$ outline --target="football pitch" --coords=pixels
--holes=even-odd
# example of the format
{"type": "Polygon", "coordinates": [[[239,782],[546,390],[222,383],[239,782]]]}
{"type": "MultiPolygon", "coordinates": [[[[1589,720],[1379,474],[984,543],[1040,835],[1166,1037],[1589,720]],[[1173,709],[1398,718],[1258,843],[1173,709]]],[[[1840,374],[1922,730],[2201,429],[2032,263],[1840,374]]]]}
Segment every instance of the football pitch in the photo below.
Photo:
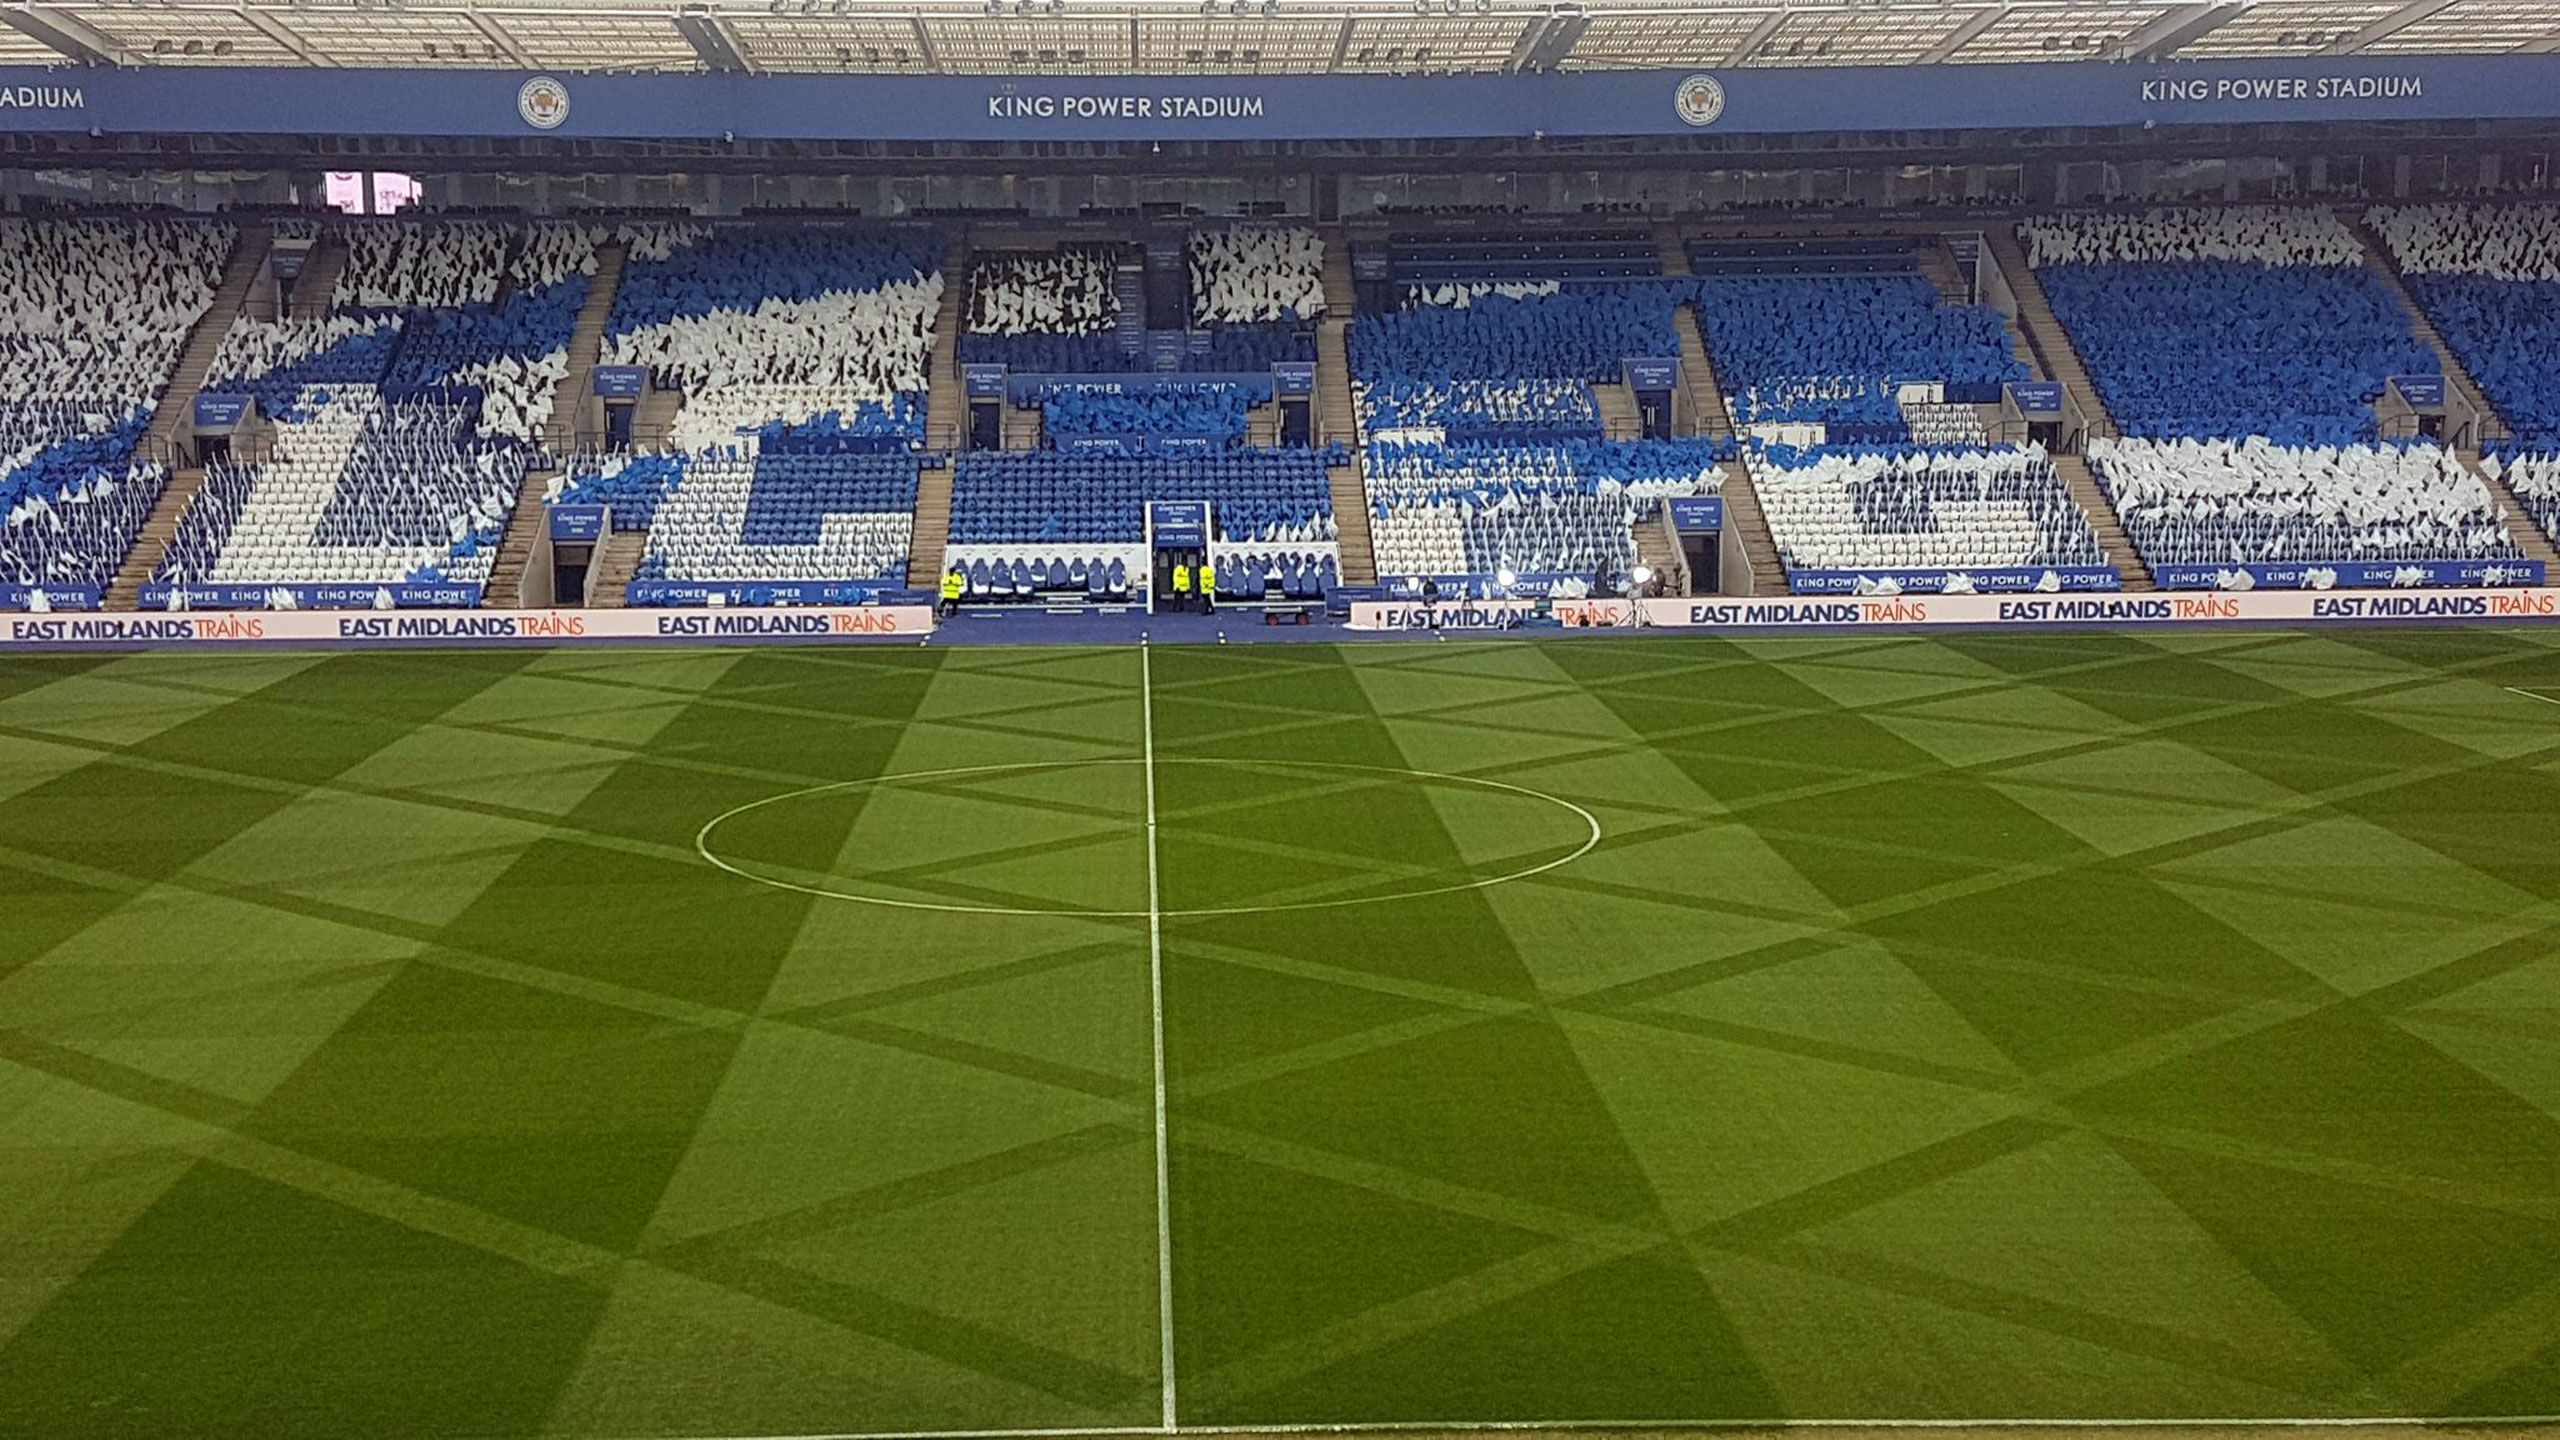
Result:
{"type": "Polygon", "coordinates": [[[0,659],[0,1435],[681,1437],[937,1431],[1846,1420],[2509,1418],[2560,1414],[2560,632],[2445,631],[1456,642],[1139,649],[843,649],[62,656],[0,659]]]}

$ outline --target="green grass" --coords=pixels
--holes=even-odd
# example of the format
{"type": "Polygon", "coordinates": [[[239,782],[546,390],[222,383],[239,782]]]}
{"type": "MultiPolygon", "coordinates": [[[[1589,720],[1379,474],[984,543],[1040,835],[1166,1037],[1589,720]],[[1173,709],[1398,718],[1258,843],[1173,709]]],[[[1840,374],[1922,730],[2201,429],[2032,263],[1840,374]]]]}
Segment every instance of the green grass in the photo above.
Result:
{"type": "Polygon", "coordinates": [[[2560,1413],[2560,704],[2560,634],[2350,633],[1301,646],[1155,652],[1150,768],[1137,653],[1032,649],[69,657],[0,660],[0,1435],[651,1436],[1156,1425],[1163,1404],[1147,803],[1157,808],[1174,1347],[1183,1424],[1828,1418],[2517,1416],[2560,1413]]]}

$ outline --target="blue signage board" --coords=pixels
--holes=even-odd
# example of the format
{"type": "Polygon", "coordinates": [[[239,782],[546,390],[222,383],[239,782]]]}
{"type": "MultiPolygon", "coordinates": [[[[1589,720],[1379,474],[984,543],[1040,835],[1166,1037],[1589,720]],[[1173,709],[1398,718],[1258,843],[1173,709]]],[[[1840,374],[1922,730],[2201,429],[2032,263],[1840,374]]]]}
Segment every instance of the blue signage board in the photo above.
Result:
{"type": "Polygon", "coordinates": [[[2428,413],[2441,412],[2447,405],[2447,388],[2445,378],[2442,374],[2402,375],[2390,377],[2389,383],[2413,409],[2428,413]]]}
{"type": "Polygon", "coordinates": [[[195,583],[184,585],[153,581],[140,587],[138,602],[141,610],[167,609],[172,593],[183,589],[189,608],[236,610],[283,608],[275,604],[281,592],[296,609],[357,610],[387,608],[469,609],[481,604],[482,585],[457,582],[377,585],[312,583],[282,584],[195,583]]]}
{"type": "Polygon", "coordinates": [[[1354,248],[1351,254],[1352,271],[1355,281],[1387,281],[1393,276],[1393,255],[1381,245],[1372,245],[1364,248],[1354,248]]]}
{"type": "Polygon", "coordinates": [[[1705,532],[1720,532],[1724,527],[1724,501],[1720,495],[1694,497],[1672,497],[1666,501],[1673,528],[1682,533],[1705,532]]]}
{"type": "Polygon", "coordinates": [[[2008,392],[2021,414],[2032,417],[2053,417],[2062,414],[2064,407],[2064,386],[2058,382],[2013,382],[2007,386],[2008,392]]]}
{"type": "Polygon", "coordinates": [[[598,396],[610,399],[639,399],[646,393],[648,386],[648,369],[642,366],[598,365],[593,368],[593,391],[598,396]]]}
{"type": "Polygon", "coordinates": [[[1677,357],[1663,358],[1628,358],[1623,361],[1624,379],[1629,388],[1639,393],[1671,391],[1679,384],[1680,363],[1677,357]]]}
{"type": "Polygon", "coordinates": [[[252,397],[246,394],[200,393],[194,398],[194,424],[198,431],[226,431],[236,428],[246,416],[252,403],[252,397]]]}
{"type": "Polygon", "coordinates": [[[51,585],[36,586],[7,584],[0,586],[0,610],[27,611],[37,609],[39,593],[44,608],[51,611],[98,611],[103,606],[103,588],[95,586],[51,585]]]}
{"type": "Polygon", "coordinates": [[[626,587],[626,604],[641,608],[706,606],[711,604],[749,606],[858,606],[882,602],[892,593],[879,581],[752,581],[718,582],[671,580],[635,580],[626,587]]]}
{"type": "Polygon", "coordinates": [[[0,67],[14,131],[72,133],[503,136],[511,138],[758,139],[967,142],[1226,140],[1255,141],[1728,134],[2524,119],[2560,117],[2560,53],[2308,56],[2147,64],[2105,62],[1632,70],[1537,69],[1505,74],[1130,75],[612,74],[488,70],[255,67],[0,67]]]}
{"type": "Polygon", "coordinates": [[[1158,501],[1149,503],[1149,517],[1153,543],[1158,548],[1198,548],[1206,545],[1208,521],[1206,503],[1196,501],[1158,501]]]}
{"type": "Polygon", "coordinates": [[[548,518],[550,538],[555,542],[594,542],[601,538],[608,527],[608,506],[592,504],[572,504],[551,506],[548,518]]]}
{"type": "Polygon", "coordinates": [[[965,394],[972,398],[1002,397],[1007,394],[1007,366],[1000,364],[972,363],[961,366],[965,394]]]}
{"type": "Polygon", "coordinates": [[[1279,396],[1310,396],[1315,392],[1316,366],[1314,362],[1283,361],[1273,364],[1272,377],[1274,393],[1279,396]]]}
{"type": "Polygon", "coordinates": [[[2259,564],[2166,564],[2153,567],[2155,580],[2162,589],[2363,589],[2538,586],[2545,582],[2546,568],[2542,561],[2521,559],[2412,562],[2347,562],[2259,564]],[[2237,583],[2245,575],[2247,585],[2237,583]]]}
{"type": "Polygon", "coordinates": [[[1975,593],[2026,593],[2051,587],[2067,593],[2119,590],[2122,583],[2120,572],[2108,566],[2061,566],[2053,567],[1991,567],[1964,569],[1791,570],[1788,574],[1790,591],[1797,594],[1870,594],[1876,585],[1889,579],[1901,593],[1923,594],[1944,593],[1960,575],[1975,593]]]}

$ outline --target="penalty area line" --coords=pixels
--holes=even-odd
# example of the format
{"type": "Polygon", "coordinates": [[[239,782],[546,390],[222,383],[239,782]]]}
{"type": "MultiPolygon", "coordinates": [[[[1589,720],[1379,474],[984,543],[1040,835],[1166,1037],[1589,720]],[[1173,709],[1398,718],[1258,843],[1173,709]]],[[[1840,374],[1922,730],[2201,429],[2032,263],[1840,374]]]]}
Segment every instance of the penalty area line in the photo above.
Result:
{"type": "Polygon", "coordinates": [[[2510,693],[2540,701],[2547,704],[2560,705],[2560,698],[2527,689],[2512,686],[2502,687],[2510,693]]]}

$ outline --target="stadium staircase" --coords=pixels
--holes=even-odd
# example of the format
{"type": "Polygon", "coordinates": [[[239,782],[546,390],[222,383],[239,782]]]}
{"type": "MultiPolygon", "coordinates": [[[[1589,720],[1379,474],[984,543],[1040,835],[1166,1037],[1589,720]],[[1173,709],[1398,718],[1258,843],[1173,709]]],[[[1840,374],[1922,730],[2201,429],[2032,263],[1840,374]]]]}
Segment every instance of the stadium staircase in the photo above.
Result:
{"type": "Polygon", "coordinates": [[[317,320],[326,318],[332,306],[339,281],[349,264],[350,251],[343,237],[324,233],[313,245],[291,287],[289,302],[285,309],[286,318],[297,320],[317,320]]]}
{"type": "MultiPolygon", "coordinates": [[[[1738,459],[1722,463],[1722,490],[1728,522],[1739,535],[1749,567],[1752,594],[1784,594],[1787,588],[1778,550],[1746,468],[1738,459]]],[[[1732,438],[1736,432],[1693,307],[1682,304],[1674,313],[1681,348],[1682,378],[1697,432],[1713,438],[1732,438]]],[[[1671,246],[1666,240],[1665,263],[1669,264],[1671,246]]],[[[1685,274],[1685,253],[1680,259],[1685,274]]]]}
{"type": "Polygon", "coordinates": [[[2055,469],[2088,520],[2104,554],[2121,575],[2124,590],[2147,591],[2158,588],[2150,567],[2135,548],[2083,455],[2066,453],[2051,456],[2055,469]]]}
{"type": "Polygon", "coordinates": [[[1347,232],[1336,226],[1325,234],[1322,282],[1326,311],[1318,331],[1318,444],[1340,443],[1348,448],[1347,463],[1329,468],[1328,476],[1337,533],[1341,579],[1347,585],[1375,584],[1377,575],[1364,470],[1347,350],[1347,332],[1357,308],[1347,232]]]}
{"type": "Polygon", "coordinates": [[[1661,515],[1637,521],[1631,527],[1638,563],[1649,569],[1661,580],[1664,594],[1686,594],[1684,560],[1674,545],[1661,515]]]}
{"type": "MultiPolygon", "coordinates": [[[[1979,303],[1947,238],[1941,234],[1922,250],[1920,260],[1922,274],[1936,287],[1948,305],[1969,305],[1979,303]]],[[[2003,319],[2013,355],[2039,379],[2053,378],[2042,367],[2032,346],[2013,315],[2003,319]]]]}
{"type": "MultiPolygon", "coordinates": [[[[138,460],[165,459],[174,453],[183,426],[191,428],[195,399],[225,338],[244,307],[249,292],[266,265],[273,234],[264,228],[243,228],[210,304],[196,323],[134,458],[138,460]]],[[[201,466],[173,470],[170,482],[141,526],[136,540],[107,589],[103,604],[109,609],[136,609],[140,586],[148,580],[205,476],[201,466]]]]}
{"type": "Polygon", "coordinates": [[[2074,343],[2053,312],[2050,301],[2011,229],[1995,225],[1984,235],[1991,255],[2000,267],[2019,308],[2012,328],[2022,332],[2028,344],[2030,368],[2044,377],[2064,383],[2084,410],[2092,435],[2110,437],[2118,433],[2074,343]]]}
{"type": "Polygon", "coordinates": [[[1623,383],[1597,383],[1592,387],[1604,435],[1613,442],[1639,439],[1641,425],[1641,417],[1632,391],[1623,383]]]}
{"type": "Polygon", "coordinates": [[[484,607],[516,608],[524,604],[523,581],[546,514],[545,492],[558,473],[556,460],[573,452],[584,400],[591,392],[593,371],[599,360],[604,331],[614,303],[628,249],[617,241],[598,246],[597,268],[577,318],[568,350],[569,368],[555,390],[553,406],[543,439],[544,458],[555,462],[529,467],[481,600],[484,607]]]}
{"type": "Polygon", "coordinates": [[[2379,236],[2358,217],[2351,224],[2363,246],[2367,266],[2399,302],[2415,334],[2437,358],[2450,387],[2480,419],[2481,432],[2465,452],[2475,457],[2482,445],[2507,438],[2510,433],[2472,376],[2457,358],[2407,285],[2398,265],[2379,236]]]}
{"type": "Polygon", "coordinates": [[[1685,236],[1677,222],[1667,220],[1657,222],[1655,229],[1659,259],[1663,276],[1670,278],[1686,278],[1692,273],[1685,245],[1685,236]]]}
{"type": "Polygon", "coordinates": [[[589,578],[590,608],[624,608],[627,604],[627,589],[646,555],[647,539],[645,532],[615,531],[609,533],[596,552],[589,578]]]}
{"type": "MultiPolygon", "coordinates": [[[[943,260],[944,285],[928,368],[927,418],[929,447],[957,456],[967,421],[967,399],[956,352],[964,319],[970,243],[964,234],[953,234],[943,260]]],[[[919,471],[916,502],[911,521],[910,555],[906,575],[909,588],[932,588],[938,584],[949,535],[955,464],[927,465],[919,471]]]]}
{"type": "Polygon", "coordinates": [[[1043,411],[1033,406],[1009,405],[1005,406],[1002,430],[1002,448],[1007,451],[1027,451],[1040,449],[1044,433],[1043,411]]]}
{"type": "Polygon", "coordinates": [[[685,395],[679,390],[652,388],[635,407],[632,442],[634,450],[661,451],[671,448],[673,426],[684,405],[685,395]]]}

